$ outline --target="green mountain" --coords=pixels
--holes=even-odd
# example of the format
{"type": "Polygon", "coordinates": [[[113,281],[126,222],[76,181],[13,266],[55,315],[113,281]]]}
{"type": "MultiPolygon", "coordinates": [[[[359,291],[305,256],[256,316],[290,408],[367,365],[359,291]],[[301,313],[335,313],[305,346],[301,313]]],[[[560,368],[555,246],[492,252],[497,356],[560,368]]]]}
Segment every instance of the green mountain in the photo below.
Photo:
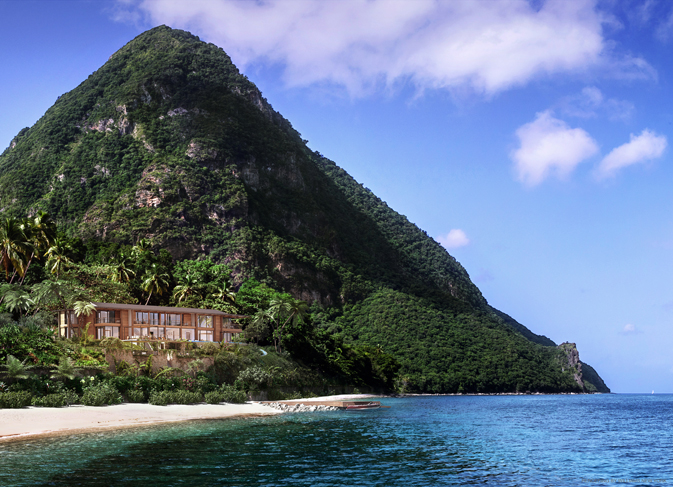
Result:
{"type": "Polygon", "coordinates": [[[334,163],[309,148],[289,122],[271,108],[254,84],[238,71],[226,53],[188,33],[162,26],[144,33],[113,54],[106,64],[73,90],[61,96],[33,127],[21,130],[0,157],[0,211],[18,217],[45,209],[73,236],[128,244],[147,237],[155,248],[166,248],[176,260],[203,256],[228,265],[237,284],[252,276],[311,303],[315,324],[350,341],[378,347],[396,356],[403,365],[403,382],[412,390],[439,392],[573,391],[588,390],[609,391],[597,374],[582,378],[564,351],[547,338],[535,334],[505,314],[490,307],[463,267],[427,234],[383,202],[334,163]]]}

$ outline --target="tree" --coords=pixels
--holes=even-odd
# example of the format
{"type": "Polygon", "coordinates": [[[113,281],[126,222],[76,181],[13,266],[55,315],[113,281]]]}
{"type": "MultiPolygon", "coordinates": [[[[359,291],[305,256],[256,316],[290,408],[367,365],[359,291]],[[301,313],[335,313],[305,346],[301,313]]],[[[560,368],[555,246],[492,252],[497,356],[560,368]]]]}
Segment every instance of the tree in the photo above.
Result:
{"type": "Polygon", "coordinates": [[[55,274],[58,281],[61,272],[68,266],[72,264],[72,262],[67,255],[72,249],[70,245],[64,239],[57,238],[49,248],[45,254],[48,259],[47,262],[47,266],[52,274],[55,274]]]}
{"type": "MultiPolygon", "coordinates": [[[[46,252],[55,242],[57,229],[56,225],[47,212],[42,211],[38,211],[38,213],[24,225],[26,234],[30,239],[33,248],[25,270],[27,271],[34,258],[40,259],[40,253],[46,252]]],[[[25,271],[19,284],[23,284],[26,276],[25,271]]]]}
{"type": "Polygon", "coordinates": [[[27,312],[35,303],[28,292],[17,285],[15,288],[11,289],[4,294],[4,301],[8,310],[12,313],[18,312],[20,316],[23,312],[27,312]]]}
{"type": "Polygon", "coordinates": [[[265,310],[258,310],[253,316],[249,324],[245,329],[245,333],[246,337],[255,339],[257,344],[268,337],[269,333],[269,323],[272,318],[265,310]]]}
{"type": "Polygon", "coordinates": [[[112,265],[112,280],[115,282],[130,282],[136,275],[135,271],[131,269],[129,259],[122,255],[118,261],[112,265]]]}
{"type": "Polygon", "coordinates": [[[149,293],[146,303],[147,306],[153,293],[155,292],[160,295],[169,288],[169,284],[170,276],[164,272],[154,263],[146,272],[143,277],[142,286],[142,290],[149,293]]]}
{"type": "Polygon", "coordinates": [[[81,290],[76,288],[68,282],[61,280],[51,281],[53,280],[45,280],[43,282],[33,285],[31,289],[35,299],[35,303],[39,306],[55,305],[62,309],[65,314],[69,306],[76,301],[80,300],[84,294],[81,290]]]}
{"type": "Polygon", "coordinates": [[[236,300],[236,293],[229,282],[225,281],[218,287],[213,295],[214,298],[222,301],[230,303],[233,307],[237,309],[238,307],[236,300]]]}
{"type": "Polygon", "coordinates": [[[0,261],[5,270],[7,279],[11,270],[13,272],[10,284],[17,273],[21,276],[25,275],[26,266],[29,256],[34,249],[25,233],[23,227],[22,222],[17,219],[11,218],[6,218],[0,225],[0,261]]]}
{"type": "Polygon", "coordinates": [[[187,274],[181,284],[175,287],[173,295],[174,298],[178,298],[178,304],[187,297],[192,295],[197,294],[197,290],[199,283],[197,279],[193,276],[191,274],[187,274]]]}
{"type": "MultiPolygon", "coordinates": [[[[303,301],[299,300],[292,300],[288,310],[289,314],[285,322],[281,326],[279,332],[279,345],[282,340],[282,334],[284,333],[285,329],[288,324],[295,325],[299,322],[305,320],[308,315],[309,308],[307,303],[303,301]]],[[[272,306],[273,308],[273,301],[272,306]]]]}
{"type": "MultiPolygon", "coordinates": [[[[82,300],[74,301],[73,308],[75,313],[78,318],[83,315],[88,316],[92,315],[96,311],[96,306],[94,303],[82,300]]],[[[81,334],[82,344],[85,345],[88,343],[89,337],[89,332],[90,324],[88,321],[85,328],[81,334]]]]}
{"type": "Polygon", "coordinates": [[[62,356],[59,360],[58,366],[51,370],[52,373],[51,376],[52,379],[74,379],[76,375],[76,371],[73,360],[68,357],[62,356]]]}
{"type": "Polygon", "coordinates": [[[145,238],[141,238],[135,246],[132,247],[132,252],[135,257],[138,258],[150,252],[152,248],[150,242],[145,238]]]}
{"type": "Polygon", "coordinates": [[[25,379],[30,377],[29,369],[33,367],[32,365],[26,365],[27,359],[22,362],[18,359],[12,355],[8,355],[5,362],[6,370],[6,377],[12,380],[25,379]]]}
{"type": "Polygon", "coordinates": [[[295,324],[306,317],[308,313],[308,305],[303,301],[296,300],[288,295],[281,295],[271,301],[270,306],[266,313],[271,318],[271,322],[274,326],[273,339],[278,353],[282,353],[282,337],[286,327],[290,323],[295,324]]]}
{"type": "Polygon", "coordinates": [[[73,308],[75,313],[78,318],[83,315],[88,316],[92,315],[96,311],[96,306],[93,302],[83,301],[75,301],[73,308]]]}

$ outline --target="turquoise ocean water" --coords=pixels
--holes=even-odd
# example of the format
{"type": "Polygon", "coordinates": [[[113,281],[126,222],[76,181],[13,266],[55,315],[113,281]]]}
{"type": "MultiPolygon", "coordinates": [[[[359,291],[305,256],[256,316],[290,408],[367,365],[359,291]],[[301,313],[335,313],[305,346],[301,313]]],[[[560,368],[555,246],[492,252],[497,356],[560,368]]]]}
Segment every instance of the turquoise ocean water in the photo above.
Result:
{"type": "Polygon", "coordinates": [[[189,422],[0,444],[0,486],[116,486],[120,485],[215,486],[241,485],[290,486],[409,486],[476,485],[520,486],[641,485],[662,485],[673,483],[673,395],[582,395],[573,396],[443,396],[385,399],[392,409],[362,412],[331,412],[287,414],[272,417],[189,422]]]}

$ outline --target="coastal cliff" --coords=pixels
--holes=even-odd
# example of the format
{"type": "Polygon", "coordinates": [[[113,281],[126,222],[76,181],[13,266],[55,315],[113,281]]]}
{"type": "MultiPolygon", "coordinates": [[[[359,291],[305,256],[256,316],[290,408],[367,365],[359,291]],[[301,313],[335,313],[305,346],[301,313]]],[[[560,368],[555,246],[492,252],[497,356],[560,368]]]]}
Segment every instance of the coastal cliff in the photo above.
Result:
{"type": "Polygon", "coordinates": [[[584,378],[579,366],[569,366],[567,347],[558,348],[549,338],[537,335],[507,315],[490,307],[463,267],[431,237],[352,178],[335,163],[310,148],[289,122],[273,109],[254,84],[238,71],[224,51],[185,32],[161,26],[142,34],[111,56],[107,63],[76,88],[60,97],[33,127],[22,130],[0,156],[0,210],[6,215],[21,217],[45,209],[70,235],[107,244],[130,245],[145,237],[155,249],[167,249],[175,260],[205,258],[227,265],[235,287],[253,278],[310,303],[313,326],[348,341],[379,348],[394,355],[402,364],[401,389],[432,392],[510,392],[521,390],[548,392],[589,392],[588,381],[599,391],[607,389],[597,374],[584,378]]]}
{"type": "Polygon", "coordinates": [[[596,392],[608,393],[611,391],[592,367],[580,361],[579,354],[575,343],[564,342],[557,347],[565,354],[566,360],[561,367],[565,370],[566,368],[573,374],[573,378],[583,392],[591,393],[596,392]]]}

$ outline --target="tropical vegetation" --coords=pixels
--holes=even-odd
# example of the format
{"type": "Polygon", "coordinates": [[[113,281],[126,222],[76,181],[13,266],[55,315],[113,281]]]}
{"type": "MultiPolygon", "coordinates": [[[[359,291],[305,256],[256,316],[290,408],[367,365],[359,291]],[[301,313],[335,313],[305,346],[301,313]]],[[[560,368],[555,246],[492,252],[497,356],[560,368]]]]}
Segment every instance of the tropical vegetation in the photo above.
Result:
{"type": "MultiPolygon", "coordinates": [[[[34,126],[21,130],[0,157],[0,205],[4,219],[0,228],[0,260],[5,279],[3,308],[19,323],[78,301],[161,304],[219,309],[255,317],[245,323],[246,340],[325,373],[412,391],[433,392],[568,391],[581,389],[566,366],[566,356],[549,338],[540,336],[488,304],[463,267],[425,232],[391,208],[332,161],[308,147],[307,142],[262,96],[257,87],[241,74],[226,53],[188,33],[160,26],[137,37],[110,57],[103,67],[60,98],[34,126]]],[[[591,379],[599,390],[607,390],[596,373],[591,379]]]]}

